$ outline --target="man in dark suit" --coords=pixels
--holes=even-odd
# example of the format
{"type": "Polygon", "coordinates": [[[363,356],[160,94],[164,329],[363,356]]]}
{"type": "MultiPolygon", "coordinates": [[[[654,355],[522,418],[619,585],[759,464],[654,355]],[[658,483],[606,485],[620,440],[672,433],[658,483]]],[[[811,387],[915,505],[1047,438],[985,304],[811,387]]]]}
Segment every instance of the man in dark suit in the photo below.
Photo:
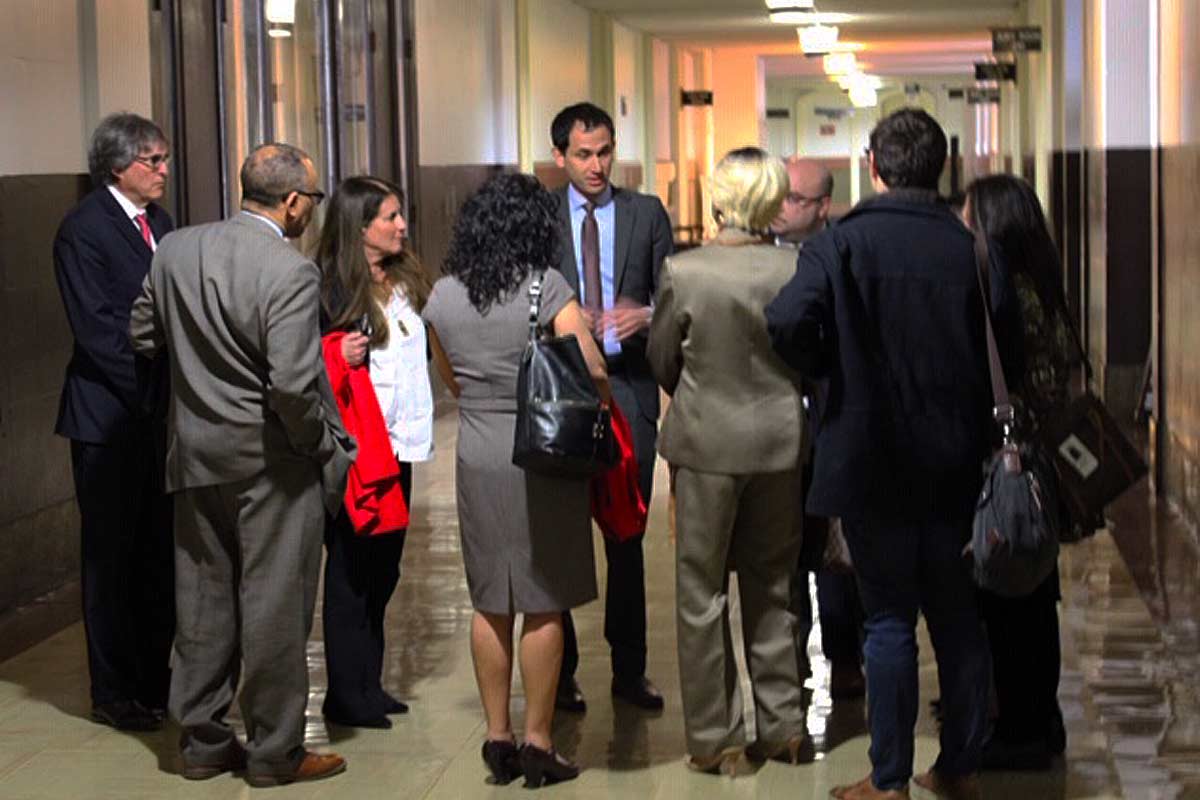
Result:
{"type": "Polygon", "coordinates": [[[326,509],[338,510],[353,449],[334,404],[321,355],[318,321],[320,275],[315,264],[285,240],[302,234],[322,196],[311,159],[293,146],[269,143],[253,150],[241,169],[242,211],[227,221],[181,229],[164,240],[132,310],[130,335],[137,352],[172,354],[172,389],[166,484],[176,495],[177,635],[169,711],[181,728],[182,777],[201,780],[244,767],[251,786],[272,786],[333,776],[345,770],[343,758],[304,749],[308,679],[306,649],[316,598],[326,509]],[[237,695],[248,737],[244,750],[224,716],[237,695]]]}
{"type": "MultiPolygon", "coordinates": [[[[866,662],[872,773],[856,784],[835,788],[832,796],[852,800],[907,797],[913,765],[913,731],[919,706],[915,627],[918,611],[924,614],[936,652],[943,717],[940,757],[916,782],[941,797],[976,798],[980,792],[976,775],[986,734],[990,660],[964,546],[969,541],[974,506],[993,431],[984,317],[972,236],[936,194],[947,142],[938,124],[922,110],[903,109],[880,121],[870,136],[869,170],[878,195],[861,203],[835,226],[804,243],[795,275],[766,309],[769,330],[778,353],[802,373],[829,380],[815,446],[814,476],[806,507],[810,513],[842,518],[866,613],[866,662]]],[[[990,291],[1007,368],[1015,370],[1020,362],[1020,324],[1007,271],[996,261],[990,291]]]]}
{"type": "Polygon", "coordinates": [[[169,653],[174,630],[171,506],[163,488],[164,420],[161,410],[167,389],[165,358],[152,361],[135,356],[127,337],[130,310],[159,241],[174,227],[169,214],[154,203],[164,196],[170,151],[162,131],[153,122],[133,114],[119,112],[104,119],[93,134],[88,159],[95,188],[63,219],[54,243],[55,273],[75,344],[61,396],[55,432],[70,439],[74,481],[81,522],[81,582],[94,720],[125,730],[149,730],[161,727],[169,684],[169,653]]]}
{"type": "MultiPolygon", "coordinates": [[[[649,504],[652,486],[659,404],[658,389],[646,359],[645,350],[658,274],[664,258],[672,253],[671,224],[659,198],[615,187],[609,181],[615,153],[615,129],[610,115],[591,103],[580,103],[561,110],[551,124],[555,163],[566,171],[570,183],[557,192],[562,243],[559,269],[580,298],[583,313],[604,351],[614,399],[631,423],[642,495],[649,504]]],[[[605,539],[608,573],[605,604],[605,636],[612,650],[612,694],[648,711],[663,708],[662,695],[646,677],[646,617],[642,534],[620,543],[605,539]]],[[[573,675],[578,663],[578,648],[570,612],[564,614],[564,656],[556,704],[559,709],[581,712],[587,707],[573,675]]]]}

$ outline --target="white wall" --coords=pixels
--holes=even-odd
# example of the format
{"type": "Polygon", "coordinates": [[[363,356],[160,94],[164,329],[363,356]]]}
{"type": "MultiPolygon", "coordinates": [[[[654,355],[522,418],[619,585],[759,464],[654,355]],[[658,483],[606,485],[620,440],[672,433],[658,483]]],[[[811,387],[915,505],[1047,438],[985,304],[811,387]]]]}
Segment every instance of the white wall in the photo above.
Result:
{"type": "Polygon", "coordinates": [[[671,67],[672,47],[661,40],[655,39],[653,43],[654,105],[654,123],[657,134],[655,160],[662,162],[671,161],[673,157],[672,150],[673,115],[672,104],[673,94],[677,88],[671,84],[671,67]]]}
{"type": "Polygon", "coordinates": [[[643,135],[645,110],[639,78],[641,42],[639,34],[619,24],[613,24],[614,107],[608,110],[613,117],[616,129],[617,159],[628,161],[641,161],[644,153],[644,139],[643,135]]]}
{"type": "Polygon", "coordinates": [[[551,160],[550,124],[557,112],[568,105],[589,99],[590,33],[590,16],[588,11],[565,0],[529,0],[530,96],[530,134],[532,141],[532,154],[535,161],[551,160]]]}
{"type": "Polygon", "coordinates": [[[145,0],[40,0],[36,2],[5,2],[0,30],[0,158],[0,175],[86,172],[86,148],[90,134],[101,115],[125,109],[149,117],[151,113],[149,29],[149,12],[145,0]]]}
{"type": "MultiPolygon", "coordinates": [[[[808,157],[847,157],[854,153],[851,114],[855,116],[855,121],[861,121],[862,117],[874,117],[872,111],[864,109],[855,113],[846,95],[835,87],[831,90],[823,89],[806,94],[797,99],[794,110],[798,153],[808,157]],[[843,110],[843,115],[836,119],[817,113],[817,109],[843,110]],[[822,126],[832,126],[832,133],[822,133],[822,126]]],[[[865,127],[859,123],[858,128],[865,127]]]]}
{"type": "Polygon", "coordinates": [[[515,34],[515,12],[513,0],[415,0],[415,52],[417,68],[419,139],[419,163],[424,166],[445,166],[470,164],[517,163],[517,122],[515,34]]]}

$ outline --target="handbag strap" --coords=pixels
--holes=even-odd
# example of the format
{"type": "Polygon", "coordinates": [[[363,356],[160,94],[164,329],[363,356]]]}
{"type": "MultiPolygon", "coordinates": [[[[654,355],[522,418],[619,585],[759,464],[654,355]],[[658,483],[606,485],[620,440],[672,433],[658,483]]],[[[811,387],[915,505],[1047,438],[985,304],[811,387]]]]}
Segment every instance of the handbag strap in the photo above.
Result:
{"type": "Polygon", "coordinates": [[[535,272],[533,280],[530,285],[528,292],[530,300],[529,319],[529,338],[530,342],[536,341],[538,337],[539,322],[542,290],[542,284],[545,274],[545,269],[540,269],[535,272]]]}
{"type": "Polygon", "coordinates": [[[1012,444],[1015,431],[1015,416],[1001,362],[994,330],[989,289],[990,277],[989,250],[986,238],[980,230],[974,232],[974,250],[977,266],[976,275],[983,300],[988,354],[988,363],[994,404],[993,413],[995,419],[1001,428],[1005,445],[1012,444]]]}

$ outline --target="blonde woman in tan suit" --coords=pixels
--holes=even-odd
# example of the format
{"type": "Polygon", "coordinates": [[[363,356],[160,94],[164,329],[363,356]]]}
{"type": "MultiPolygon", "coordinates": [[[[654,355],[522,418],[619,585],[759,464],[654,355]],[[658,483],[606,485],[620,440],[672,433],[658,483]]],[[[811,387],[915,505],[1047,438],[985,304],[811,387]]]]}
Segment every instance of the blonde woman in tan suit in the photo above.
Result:
{"type": "Polygon", "coordinates": [[[731,151],[717,165],[712,180],[712,199],[721,232],[706,246],[670,257],[664,262],[649,337],[648,358],[656,380],[672,398],[659,435],[658,450],[671,466],[676,492],[677,633],[689,768],[709,773],[734,772],[748,738],[755,740],[745,755],[797,762],[806,743],[800,684],[792,640],[795,617],[788,611],[790,571],[799,551],[797,473],[802,421],[798,376],[772,351],[762,310],[795,271],[795,253],[773,246],[767,231],[789,188],[784,164],[756,147],[731,151]],[[730,633],[727,564],[736,566],[757,730],[750,738],[743,729],[742,706],[730,633]]]}

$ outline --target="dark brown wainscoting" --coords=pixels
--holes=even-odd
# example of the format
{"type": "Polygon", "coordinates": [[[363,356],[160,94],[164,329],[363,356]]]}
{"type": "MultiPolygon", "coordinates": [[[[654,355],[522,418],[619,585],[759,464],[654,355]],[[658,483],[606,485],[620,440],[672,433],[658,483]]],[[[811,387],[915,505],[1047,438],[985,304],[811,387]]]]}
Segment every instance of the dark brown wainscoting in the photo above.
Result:
{"type": "Polygon", "coordinates": [[[1160,407],[1163,489],[1181,508],[1193,525],[1200,521],[1200,357],[1196,354],[1200,348],[1200,229],[1196,222],[1200,217],[1200,143],[1186,146],[1164,148],[1162,152],[1160,223],[1162,227],[1160,263],[1161,333],[1159,367],[1162,396],[1160,407]]]}
{"type": "Polygon", "coordinates": [[[28,604],[79,576],[79,537],[68,441],[53,434],[64,370],[72,352],[72,339],[55,282],[52,255],[53,238],[64,215],[90,188],[87,175],[59,175],[0,176],[0,377],[0,615],[28,604]]]}

